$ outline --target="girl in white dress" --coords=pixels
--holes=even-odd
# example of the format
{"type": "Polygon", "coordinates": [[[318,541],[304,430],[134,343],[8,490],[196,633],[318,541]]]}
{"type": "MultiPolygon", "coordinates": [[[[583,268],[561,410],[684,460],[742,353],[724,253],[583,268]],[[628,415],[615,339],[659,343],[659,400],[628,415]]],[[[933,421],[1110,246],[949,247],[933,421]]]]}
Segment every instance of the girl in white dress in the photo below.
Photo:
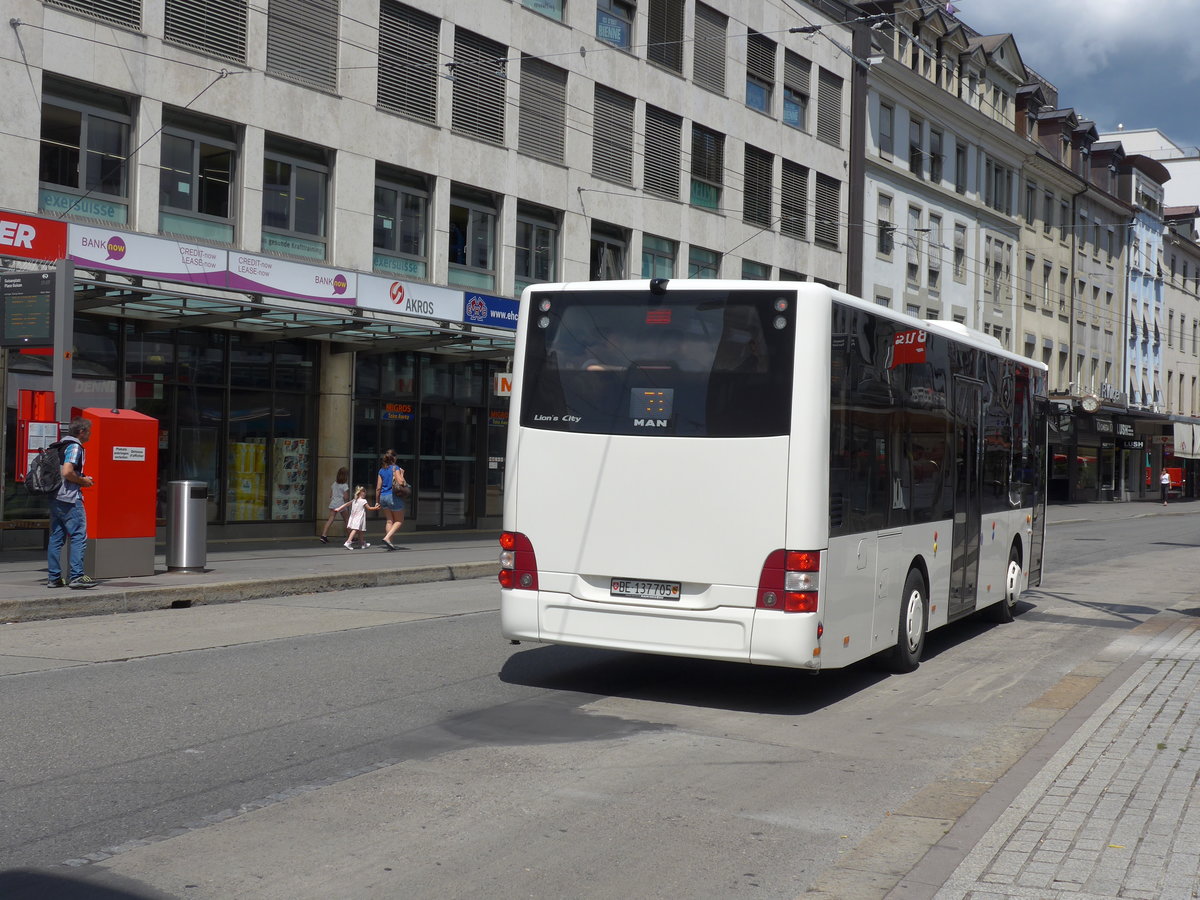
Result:
{"type": "Polygon", "coordinates": [[[376,511],[381,507],[377,504],[372,506],[367,503],[365,486],[360,485],[355,488],[354,499],[342,505],[337,511],[349,508],[349,518],[347,523],[348,537],[343,546],[347,549],[369,548],[371,543],[360,540],[365,536],[366,516],[366,511],[376,511]],[[358,548],[354,545],[358,543],[358,548]]]}
{"type": "MultiPolygon", "coordinates": [[[[328,506],[329,514],[320,539],[321,543],[328,543],[328,533],[332,524],[339,514],[339,510],[350,500],[348,477],[348,471],[346,467],[341,467],[337,472],[334,482],[330,487],[330,496],[328,506]]],[[[348,512],[343,510],[340,514],[344,522],[348,519],[348,512]]]]}

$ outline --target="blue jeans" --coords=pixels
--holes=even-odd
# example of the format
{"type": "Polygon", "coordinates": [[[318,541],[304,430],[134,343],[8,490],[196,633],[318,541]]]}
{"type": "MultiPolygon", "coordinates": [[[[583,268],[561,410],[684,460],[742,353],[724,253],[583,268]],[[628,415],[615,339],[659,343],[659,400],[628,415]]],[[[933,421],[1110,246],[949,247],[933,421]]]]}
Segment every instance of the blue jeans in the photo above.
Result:
{"type": "Polygon", "coordinates": [[[53,581],[61,579],[61,550],[68,534],[71,538],[69,557],[69,571],[68,582],[84,575],[84,560],[87,541],[86,528],[86,513],[82,503],[69,503],[54,499],[49,502],[50,528],[48,547],[48,580],[53,581]]]}

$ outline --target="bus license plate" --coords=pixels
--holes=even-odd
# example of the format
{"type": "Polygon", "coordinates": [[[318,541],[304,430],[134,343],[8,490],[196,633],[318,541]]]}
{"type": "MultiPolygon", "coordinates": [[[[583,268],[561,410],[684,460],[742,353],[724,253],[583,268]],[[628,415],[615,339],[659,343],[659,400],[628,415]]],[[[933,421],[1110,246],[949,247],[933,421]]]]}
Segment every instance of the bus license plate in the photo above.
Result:
{"type": "Polygon", "coordinates": [[[610,596],[615,596],[676,601],[680,599],[681,589],[681,584],[677,582],[648,581],[628,579],[611,579],[610,596]]]}

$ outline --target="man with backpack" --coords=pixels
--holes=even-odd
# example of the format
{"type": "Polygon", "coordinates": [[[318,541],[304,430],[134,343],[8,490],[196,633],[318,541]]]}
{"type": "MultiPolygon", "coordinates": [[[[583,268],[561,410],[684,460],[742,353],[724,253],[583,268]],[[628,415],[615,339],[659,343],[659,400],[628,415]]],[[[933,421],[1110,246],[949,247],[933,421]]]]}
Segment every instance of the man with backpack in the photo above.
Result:
{"type": "Polygon", "coordinates": [[[84,450],[82,444],[87,442],[90,437],[92,425],[88,418],[76,417],[71,420],[62,448],[61,485],[49,502],[50,531],[48,545],[48,587],[68,586],[75,589],[95,587],[96,582],[84,573],[84,560],[87,541],[86,515],[80,488],[94,485],[92,477],[84,475],[84,450]],[[69,534],[71,541],[69,555],[69,576],[64,580],[61,569],[61,554],[64,541],[69,534]]]}

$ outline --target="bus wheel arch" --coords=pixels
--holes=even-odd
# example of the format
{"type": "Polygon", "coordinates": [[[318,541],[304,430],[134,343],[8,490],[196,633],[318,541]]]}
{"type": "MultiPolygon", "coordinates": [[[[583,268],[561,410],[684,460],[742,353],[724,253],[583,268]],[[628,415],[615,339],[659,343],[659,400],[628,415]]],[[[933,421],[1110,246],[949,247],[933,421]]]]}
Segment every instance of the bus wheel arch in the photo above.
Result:
{"type": "Polygon", "coordinates": [[[985,617],[990,621],[1000,624],[1013,622],[1016,607],[1021,595],[1021,586],[1024,576],[1022,544],[1019,538],[1015,538],[1011,547],[1006,568],[1002,595],[998,601],[984,609],[985,617]]]}
{"type": "Polygon", "coordinates": [[[889,651],[887,661],[891,670],[898,673],[910,672],[916,669],[923,654],[928,631],[929,605],[928,578],[919,562],[910,565],[905,581],[900,603],[896,645],[889,651]]]}

